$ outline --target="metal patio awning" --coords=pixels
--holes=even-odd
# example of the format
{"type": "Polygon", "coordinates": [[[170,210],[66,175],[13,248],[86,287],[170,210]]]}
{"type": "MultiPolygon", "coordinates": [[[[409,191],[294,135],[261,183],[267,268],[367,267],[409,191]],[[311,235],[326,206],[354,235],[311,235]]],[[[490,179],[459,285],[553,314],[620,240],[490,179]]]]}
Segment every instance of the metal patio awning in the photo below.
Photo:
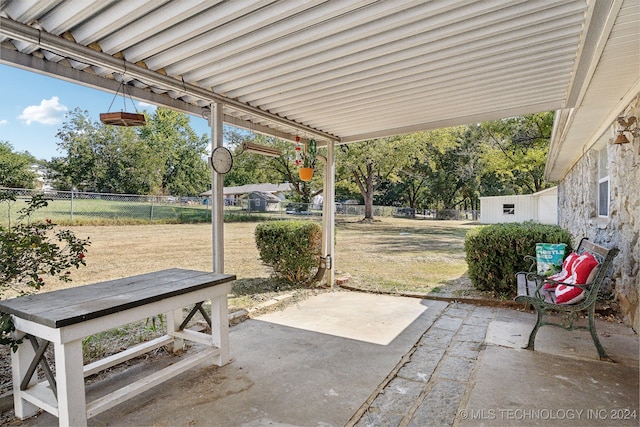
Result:
{"type": "MultiPolygon", "coordinates": [[[[114,92],[124,80],[134,97],[194,114],[204,114],[212,102],[222,102],[225,122],[291,140],[296,135],[344,143],[536,112],[578,107],[605,52],[611,62],[624,46],[608,53],[609,37],[622,24],[628,33],[640,24],[638,0],[512,0],[508,1],[416,0],[227,0],[0,0],[0,62],[114,92]]],[[[622,99],[634,77],[628,67],[607,90],[607,97],[622,99]]],[[[602,109],[612,108],[611,100],[604,99],[602,109]]],[[[586,123],[586,131],[597,126],[586,123]]]]}

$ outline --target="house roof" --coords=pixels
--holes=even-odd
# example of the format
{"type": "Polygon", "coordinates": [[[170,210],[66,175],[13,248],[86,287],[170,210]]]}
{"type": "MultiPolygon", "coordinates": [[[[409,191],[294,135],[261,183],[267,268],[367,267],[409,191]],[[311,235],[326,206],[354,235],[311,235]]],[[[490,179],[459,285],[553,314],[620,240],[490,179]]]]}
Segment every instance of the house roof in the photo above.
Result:
{"type": "MultiPolygon", "coordinates": [[[[146,0],[122,2],[115,0],[0,0],[0,62],[114,92],[125,82],[133,97],[194,114],[206,114],[212,102],[222,102],[225,122],[287,139],[315,137],[321,146],[325,140],[349,142],[535,112],[571,108],[599,100],[583,89],[602,78],[597,75],[600,57],[612,63],[627,55],[624,74],[630,71],[638,23],[638,0],[526,0],[496,1],[352,0],[330,1],[244,0],[226,1],[200,0],[146,0]],[[619,44],[610,52],[604,45],[612,41],[607,34],[619,34],[619,44]]],[[[601,99],[604,111],[630,87],[626,77],[601,99]]],[[[580,122],[587,133],[593,128],[586,117],[580,122]]]]}
{"type": "Polygon", "coordinates": [[[491,199],[495,200],[500,199],[525,199],[536,198],[546,196],[552,196],[557,195],[558,187],[554,186],[549,188],[544,189],[535,193],[528,194],[508,195],[488,196],[484,196],[480,197],[480,201],[485,199],[489,200],[491,199]]]}
{"type": "Polygon", "coordinates": [[[282,201],[276,196],[270,193],[257,191],[252,191],[252,192],[248,194],[250,199],[259,199],[263,200],[268,203],[278,203],[282,201]]]}
{"type": "MultiPolygon", "coordinates": [[[[267,183],[262,184],[250,184],[239,186],[234,186],[224,187],[223,192],[224,196],[241,195],[253,192],[270,193],[270,194],[287,192],[293,190],[290,183],[275,184],[267,183]]],[[[211,190],[199,194],[202,196],[211,196],[211,190]]]]}

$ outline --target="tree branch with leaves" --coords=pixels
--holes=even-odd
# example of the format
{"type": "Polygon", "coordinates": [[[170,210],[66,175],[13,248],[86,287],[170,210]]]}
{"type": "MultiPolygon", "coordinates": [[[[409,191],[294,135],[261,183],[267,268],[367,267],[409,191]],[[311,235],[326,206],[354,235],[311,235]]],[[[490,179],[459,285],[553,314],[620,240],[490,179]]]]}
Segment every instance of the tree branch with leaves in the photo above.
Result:
{"type": "MultiPolygon", "coordinates": [[[[9,290],[18,295],[30,294],[44,286],[49,276],[65,282],[71,281],[71,269],[86,265],[84,258],[91,241],[77,237],[69,230],[55,230],[56,224],[47,219],[43,222],[32,222],[33,213],[49,204],[42,195],[36,195],[27,201],[27,206],[19,210],[15,225],[9,221],[7,226],[0,226],[0,298],[9,290]]],[[[14,327],[10,315],[0,312],[0,344],[10,345],[15,352],[21,341],[13,336],[14,327]]],[[[10,192],[2,192],[0,196],[0,203],[13,204],[17,202],[15,194],[10,192]]]]}

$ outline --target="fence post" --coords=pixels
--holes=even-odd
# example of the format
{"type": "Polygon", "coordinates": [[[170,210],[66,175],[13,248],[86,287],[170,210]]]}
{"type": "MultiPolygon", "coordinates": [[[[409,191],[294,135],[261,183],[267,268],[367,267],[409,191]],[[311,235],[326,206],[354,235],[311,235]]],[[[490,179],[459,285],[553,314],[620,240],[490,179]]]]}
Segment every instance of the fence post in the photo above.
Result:
{"type": "Polygon", "coordinates": [[[73,222],[73,216],[74,198],[74,192],[72,188],[71,192],[70,207],[70,222],[73,222]]]}
{"type": "Polygon", "coordinates": [[[155,196],[152,195],[151,197],[151,201],[150,218],[150,222],[152,222],[153,221],[154,205],[155,196]]]}

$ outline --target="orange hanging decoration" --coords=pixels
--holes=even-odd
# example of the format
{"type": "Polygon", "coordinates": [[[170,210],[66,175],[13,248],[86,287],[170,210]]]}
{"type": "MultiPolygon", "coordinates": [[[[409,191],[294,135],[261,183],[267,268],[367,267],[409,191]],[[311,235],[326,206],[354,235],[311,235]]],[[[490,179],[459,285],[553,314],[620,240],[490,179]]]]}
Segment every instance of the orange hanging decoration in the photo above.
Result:
{"type": "Polygon", "coordinates": [[[301,180],[307,182],[311,181],[311,180],[313,176],[314,170],[315,169],[306,167],[302,167],[300,168],[299,169],[299,176],[301,180]]]}

